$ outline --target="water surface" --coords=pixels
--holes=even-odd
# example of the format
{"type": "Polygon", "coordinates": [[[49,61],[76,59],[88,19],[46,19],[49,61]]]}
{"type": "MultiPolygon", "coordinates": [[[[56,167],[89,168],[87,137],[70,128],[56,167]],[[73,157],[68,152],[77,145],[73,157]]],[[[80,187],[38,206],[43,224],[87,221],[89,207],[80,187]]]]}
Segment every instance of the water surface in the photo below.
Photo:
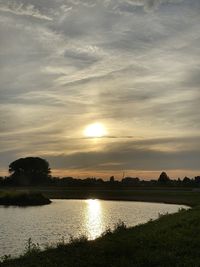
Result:
{"type": "Polygon", "coordinates": [[[43,247],[47,244],[54,244],[64,238],[67,242],[70,238],[70,236],[77,237],[81,235],[86,235],[89,239],[93,239],[99,236],[108,228],[112,228],[121,220],[128,226],[132,226],[149,221],[151,219],[156,219],[160,214],[173,213],[177,212],[181,208],[187,208],[186,206],[166,204],[137,202],[119,201],[87,200],[53,200],[52,204],[44,206],[30,207],[23,208],[19,207],[6,207],[0,206],[0,256],[7,254],[15,256],[23,253],[28,238],[30,238],[36,243],[43,247]]]}

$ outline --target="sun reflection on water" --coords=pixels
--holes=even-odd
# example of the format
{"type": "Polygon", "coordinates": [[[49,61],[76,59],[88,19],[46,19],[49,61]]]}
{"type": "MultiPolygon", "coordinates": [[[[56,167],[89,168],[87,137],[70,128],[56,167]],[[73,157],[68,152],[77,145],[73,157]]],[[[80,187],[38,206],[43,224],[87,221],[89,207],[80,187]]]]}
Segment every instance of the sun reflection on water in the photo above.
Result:
{"type": "Polygon", "coordinates": [[[86,226],[89,238],[90,239],[94,239],[98,237],[102,232],[103,227],[102,214],[102,209],[100,201],[96,199],[89,199],[87,200],[86,201],[87,206],[86,215],[86,226]]]}

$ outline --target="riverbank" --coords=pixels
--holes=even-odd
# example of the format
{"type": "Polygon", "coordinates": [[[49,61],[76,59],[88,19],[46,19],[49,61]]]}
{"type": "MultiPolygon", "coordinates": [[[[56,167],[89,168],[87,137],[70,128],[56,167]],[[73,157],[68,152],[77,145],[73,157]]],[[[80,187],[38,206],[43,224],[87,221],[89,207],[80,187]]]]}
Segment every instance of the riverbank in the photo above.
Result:
{"type": "Polygon", "coordinates": [[[127,229],[122,225],[117,228],[114,233],[108,232],[101,237],[93,241],[88,241],[84,238],[74,241],[67,245],[63,244],[59,244],[56,248],[50,248],[42,252],[38,252],[37,248],[32,250],[27,251],[26,255],[14,260],[10,260],[1,264],[1,267],[55,267],[59,266],[80,267],[106,267],[110,266],[115,267],[128,267],[126,266],[139,267],[196,267],[200,266],[200,260],[198,248],[200,240],[200,208],[196,207],[186,211],[181,211],[177,214],[162,216],[158,219],[132,228],[127,229]]]}
{"type": "Polygon", "coordinates": [[[153,187],[149,188],[139,187],[113,188],[97,187],[52,187],[47,187],[9,187],[0,189],[0,193],[6,191],[11,190],[17,192],[23,192],[28,191],[34,193],[40,193],[49,199],[91,199],[112,200],[135,201],[156,202],[172,204],[181,204],[191,206],[197,206],[200,202],[200,192],[196,191],[192,188],[153,187]]]}
{"type": "Polygon", "coordinates": [[[40,193],[19,192],[10,191],[7,191],[5,192],[1,192],[0,195],[0,205],[8,206],[12,205],[13,206],[36,206],[50,204],[51,202],[51,200],[44,196],[40,193]]]}
{"type": "MultiPolygon", "coordinates": [[[[198,192],[188,191],[184,191],[142,190],[133,189],[122,192],[116,191],[112,193],[110,197],[114,196],[121,200],[132,200],[165,202],[177,204],[186,204],[194,207],[186,211],[184,210],[172,215],[161,216],[159,219],[134,227],[126,229],[123,225],[119,226],[113,233],[109,231],[101,237],[93,241],[88,241],[84,238],[73,241],[69,244],[58,244],[57,248],[49,248],[44,251],[40,252],[37,247],[33,246],[29,249],[25,255],[17,259],[7,261],[1,264],[2,267],[55,267],[59,266],[78,267],[112,267],[170,267],[196,267],[200,266],[200,259],[198,250],[198,246],[200,242],[200,197],[198,192]]],[[[60,193],[67,194],[71,198],[79,192],[70,191],[65,190],[58,192],[54,192],[57,197],[63,195],[60,193]]],[[[93,198],[105,195],[105,191],[92,191],[93,198]]],[[[46,195],[51,194],[48,188],[46,195]]]]}

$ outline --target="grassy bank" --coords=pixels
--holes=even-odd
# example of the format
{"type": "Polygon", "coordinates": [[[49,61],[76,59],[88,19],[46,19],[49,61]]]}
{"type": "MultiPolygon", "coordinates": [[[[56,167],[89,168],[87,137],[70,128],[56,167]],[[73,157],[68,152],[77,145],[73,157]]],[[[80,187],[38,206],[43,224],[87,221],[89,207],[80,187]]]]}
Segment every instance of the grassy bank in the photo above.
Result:
{"type": "Polygon", "coordinates": [[[93,241],[89,241],[82,239],[73,242],[67,245],[61,244],[56,248],[51,248],[42,252],[34,251],[30,251],[24,256],[18,259],[5,262],[0,265],[3,267],[61,267],[67,266],[72,267],[106,267],[110,266],[115,267],[129,267],[127,266],[140,267],[200,267],[200,261],[199,248],[200,240],[200,208],[197,207],[187,211],[182,211],[176,214],[164,216],[155,221],[152,221],[146,224],[127,229],[123,227],[118,227],[114,233],[109,232],[100,238],[93,241]]]}
{"type": "Polygon", "coordinates": [[[88,199],[92,198],[108,200],[140,201],[153,202],[159,202],[168,203],[183,204],[191,206],[197,206],[200,202],[200,192],[197,192],[190,188],[176,188],[160,187],[148,188],[135,187],[117,188],[81,187],[25,187],[21,188],[17,187],[15,188],[4,188],[0,189],[0,193],[6,190],[10,190],[18,192],[23,192],[26,190],[33,192],[39,192],[45,196],[50,199],[88,199]]]}
{"type": "Polygon", "coordinates": [[[200,193],[189,190],[179,190],[157,189],[139,189],[135,188],[123,190],[87,189],[82,189],[36,188],[48,197],[65,198],[95,198],[125,200],[134,200],[186,204],[192,206],[192,209],[171,215],[162,216],[157,220],[148,222],[146,224],[127,229],[123,226],[118,227],[114,233],[109,232],[101,237],[93,241],[88,241],[84,238],[74,241],[69,244],[59,244],[57,248],[49,248],[44,251],[40,252],[36,246],[28,250],[25,255],[17,259],[7,261],[1,264],[1,267],[72,267],[132,267],[200,267],[200,255],[198,248],[200,241],[200,193]]]}
{"type": "Polygon", "coordinates": [[[4,205],[9,206],[9,205],[22,206],[34,206],[41,205],[50,204],[51,202],[48,198],[44,196],[40,193],[35,193],[21,192],[17,192],[10,191],[6,192],[1,192],[0,195],[0,205],[4,205]]]}

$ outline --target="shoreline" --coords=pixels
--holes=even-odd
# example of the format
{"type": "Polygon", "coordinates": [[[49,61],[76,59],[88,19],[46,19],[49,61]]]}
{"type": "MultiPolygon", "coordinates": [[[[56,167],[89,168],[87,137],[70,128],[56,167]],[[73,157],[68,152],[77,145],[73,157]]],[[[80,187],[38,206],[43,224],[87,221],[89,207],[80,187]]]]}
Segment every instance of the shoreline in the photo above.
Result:
{"type": "MultiPolygon", "coordinates": [[[[97,194],[88,194],[83,198],[76,195],[77,191],[73,191],[74,195],[73,197],[61,195],[59,198],[49,198],[54,200],[77,200],[96,199],[108,201],[118,201],[160,203],[164,204],[183,205],[189,208],[181,210],[172,214],[162,215],[157,219],[132,227],[119,226],[114,232],[109,231],[94,240],[88,240],[84,237],[70,241],[72,243],[58,243],[56,247],[50,247],[42,251],[33,249],[21,257],[5,260],[0,266],[5,267],[38,267],[42,266],[49,267],[65,266],[74,267],[83,267],[87,266],[94,267],[105,266],[120,267],[124,266],[137,267],[163,267],[167,267],[200,266],[200,257],[196,257],[195,247],[200,243],[200,236],[196,234],[200,229],[200,196],[194,192],[182,192],[175,198],[174,194],[168,196],[168,193],[160,195],[152,194],[148,195],[143,195],[144,192],[140,191],[140,197],[120,195],[118,190],[118,196],[112,197],[100,196],[97,194]],[[183,258],[183,262],[180,262],[180,254],[183,258]],[[136,259],[138,264],[133,264],[136,259]],[[122,265],[117,264],[122,261],[122,265]],[[189,246],[194,249],[188,249],[189,246]]],[[[53,191],[48,193],[52,195],[53,191]]],[[[61,193],[66,193],[66,190],[61,193]]]]}
{"type": "MultiPolygon", "coordinates": [[[[72,239],[70,243],[59,243],[55,246],[40,251],[39,249],[33,247],[22,256],[5,260],[0,266],[5,267],[26,267],[30,266],[37,267],[50,266],[48,267],[65,266],[64,263],[71,262],[68,266],[72,267],[81,266],[86,267],[85,263],[89,266],[114,266],[119,267],[126,266],[139,266],[143,267],[145,262],[146,267],[157,266],[161,267],[184,266],[175,264],[173,266],[169,255],[169,263],[165,256],[165,251],[170,250],[170,254],[174,252],[177,261],[180,261],[179,257],[181,249],[185,252],[185,245],[184,240],[189,237],[191,246],[193,247],[190,236],[194,233],[194,229],[192,227],[186,237],[185,231],[193,220],[195,222],[199,222],[200,216],[199,207],[181,211],[172,214],[162,215],[157,219],[146,223],[127,228],[123,225],[118,225],[114,231],[109,230],[94,240],[88,240],[83,237],[72,239]],[[122,258],[126,262],[119,266],[116,261],[115,263],[116,257],[118,262],[122,258]],[[145,256],[140,256],[141,251],[142,253],[149,253],[147,263],[146,261],[145,256]],[[132,259],[136,259],[139,257],[138,263],[137,265],[133,265],[132,259]],[[159,259],[156,266],[154,259],[158,258],[158,249],[159,251],[159,259]],[[77,252],[81,259],[77,266],[77,252]],[[176,250],[174,250],[174,246],[178,248],[178,254],[176,257],[176,250]],[[177,227],[182,222],[184,227],[178,228],[177,227]],[[176,236],[177,232],[181,232],[176,236]],[[98,264],[102,261],[102,264],[98,264]]],[[[188,258],[192,260],[192,256],[189,253],[188,258]]],[[[183,265],[186,266],[198,266],[200,265],[183,265]]],[[[183,255],[186,257],[187,253],[183,255]]],[[[173,261],[175,260],[173,255],[173,261]]]]}
{"type": "Polygon", "coordinates": [[[109,189],[105,188],[100,188],[80,187],[76,188],[48,187],[26,187],[10,188],[1,188],[0,193],[6,191],[11,190],[15,192],[24,192],[41,193],[46,197],[50,199],[96,199],[118,201],[136,201],[158,203],[175,204],[186,205],[192,207],[198,206],[200,203],[200,193],[191,189],[186,190],[181,188],[175,189],[174,187],[171,191],[169,188],[162,189],[164,188],[134,188],[136,187],[122,189],[118,188],[109,189]]]}
{"type": "Polygon", "coordinates": [[[39,206],[51,204],[51,200],[48,198],[44,196],[40,193],[24,192],[4,191],[6,192],[0,193],[0,206],[4,206],[7,207],[11,206],[22,207],[26,207],[39,206]]]}
{"type": "MultiPolygon", "coordinates": [[[[177,210],[173,212],[170,212],[166,211],[166,213],[159,213],[158,211],[157,218],[150,218],[144,222],[143,222],[128,226],[124,222],[124,221],[120,219],[114,223],[113,222],[112,230],[110,230],[110,227],[107,226],[105,229],[99,236],[95,237],[95,239],[91,239],[88,237],[86,237],[89,242],[92,241],[94,241],[102,237],[107,230],[114,232],[117,225],[118,226],[120,227],[120,224],[124,225],[126,228],[127,229],[131,229],[136,227],[140,225],[144,225],[148,223],[150,221],[154,221],[159,219],[159,217],[163,216],[172,215],[184,210],[186,211],[187,210],[191,208],[189,206],[171,203],[154,202],[138,201],[131,201],[127,200],[125,201],[121,200],[117,200],[95,199],[91,199],[94,200],[101,201],[124,202],[128,202],[133,203],[133,202],[137,203],[156,204],[165,204],[172,205],[176,206],[177,210]]],[[[89,200],[87,199],[50,199],[51,203],[54,204],[56,200],[57,201],[65,201],[67,200],[82,201],[89,200]]],[[[38,247],[40,247],[40,252],[42,252],[46,250],[45,247],[48,247],[48,241],[47,243],[43,245],[39,245],[38,243],[38,247]]],[[[14,260],[22,256],[23,254],[19,253],[15,255],[11,255],[11,259],[14,260]]],[[[60,241],[54,241],[56,242],[51,244],[52,248],[56,247],[59,242],[60,241]]],[[[64,244],[69,245],[70,243],[70,239],[64,244]]],[[[6,254],[2,255],[0,255],[0,261],[1,263],[1,258],[6,254]]],[[[19,208],[24,208],[24,206],[19,206],[19,208]]],[[[26,245],[28,244],[24,244],[24,247],[28,246],[26,245]]],[[[79,237],[78,235],[77,240],[79,237]]],[[[73,239],[73,234],[72,237],[73,239]]]]}
{"type": "MultiPolygon", "coordinates": [[[[183,205],[189,208],[181,210],[172,214],[162,215],[159,218],[143,224],[127,228],[123,226],[113,232],[109,229],[107,234],[102,235],[94,240],[88,240],[85,238],[81,238],[73,240],[69,243],[58,243],[56,247],[50,247],[41,251],[34,244],[28,253],[16,258],[6,259],[0,266],[5,267],[41,267],[50,267],[65,266],[69,260],[72,264],[66,266],[73,267],[86,267],[85,262],[89,266],[103,266],[122,267],[116,263],[112,263],[115,259],[111,256],[115,253],[116,244],[119,244],[118,250],[120,257],[119,261],[125,257],[126,262],[123,266],[143,267],[143,258],[140,258],[141,253],[150,251],[151,253],[149,260],[150,263],[145,263],[145,267],[159,266],[176,267],[174,266],[182,267],[182,265],[174,265],[171,263],[168,265],[162,265],[162,262],[168,259],[161,257],[158,265],[153,265],[153,261],[156,256],[153,254],[157,251],[162,255],[163,251],[169,251],[176,259],[176,251],[180,249],[185,239],[189,239],[190,244],[196,245],[196,241],[191,240],[191,236],[196,236],[197,228],[198,224],[200,233],[200,193],[187,190],[189,191],[183,192],[182,190],[173,192],[154,190],[137,190],[131,189],[127,191],[119,190],[109,190],[109,196],[108,191],[102,190],[92,190],[86,189],[81,191],[82,195],[78,196],[80,189],[62,189],[54,192],[53,188],[31,188],[32,193],[38,191],[51,200],[76,200],[97,199],[105,201],[115,201],[144,202],[159,204],[183,205]],[[104,250],[104,245],[109,252],[105,254],[99,255],[99,245],[104,250]],[[131,245],[136,252],[132,255],[132,250],[128,256],[124,248],[129,251],[129,247],[127,244],[131,245]],[[156,249],[152,250],[151,245],[159,243],[158,238],[163,240],[156,249]],[[75,255],[78,251],[79,255],[84,259],[76,265],[77,257],[75,255]],[[132,260],[140,257],[138,265],[132,265],[132,260]],[[92,254],[94,258],[90,259],[91,255],[88,255],[88,251],[92,250],[92,254]],[[166,248],[165,241],[171,238],[169,243],[166,248]],[[178,239],[176,244],[177,230],[178,232],[178,239]],[[91,261],[94,261],[94,265],[90,265],[91,261]],[[140,243],[144,245],[137,248],[140,243]],[[173,246],[174,251],[170,251],[173,246]],[[97,264],[102,261],[102,265],[97,264]],[[165,229],[164,233],[161,229],[165,229]],[[38,259],[42,259],[41,263],[38,259]]],[[[185,255],[185,247],[182,247],[182,254],[185,255]]],[[[26,191],[23,187],[15,191],[26,191]]],[[[188,255],[189,260],[195,257],[193,255],[188,255]]],[[[189,267],[194,265],[183,265],[189,267]]],[[[200,236],[198,241],[200,244],[200,236]]],[[[116,257],[119,257],[117,252],[116,257]]]]}
{"type": "Polygon", "coordinates": [[[161,204],[178,205],[182,205],[187,207],[190,208],[192,208],[196,206],[191,206],[187,204],[181,203],[168,202],[158,201],[150,201],[142,200],[126,199],[117,199],[103,198],[99,199],[101,198],[51,198],[51,200],[53,204],[53,200],[89,200],[87,199],[92,200],[99,200],[104,201],[125,202],[139,202],[144,203],[161,204]]]}

